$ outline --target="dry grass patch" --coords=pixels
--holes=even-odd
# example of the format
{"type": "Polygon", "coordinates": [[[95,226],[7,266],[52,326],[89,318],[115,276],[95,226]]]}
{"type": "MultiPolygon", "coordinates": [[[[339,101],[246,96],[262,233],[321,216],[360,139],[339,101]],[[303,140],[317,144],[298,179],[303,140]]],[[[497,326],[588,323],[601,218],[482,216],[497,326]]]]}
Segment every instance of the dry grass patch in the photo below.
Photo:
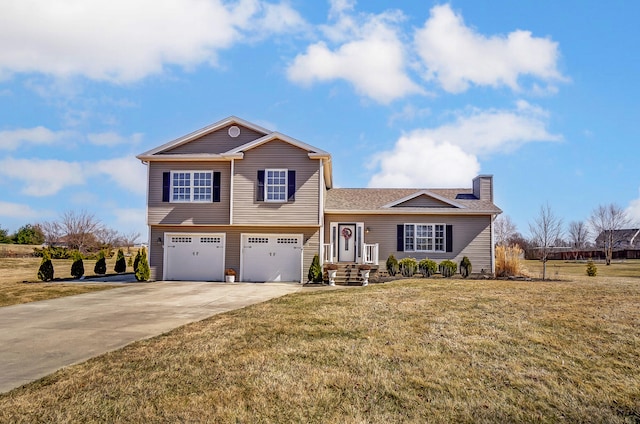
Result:
{"type": "MultiPolygon", "coordinates": [[[[114,288],[114,285],[47,282],[38,282],[37,273],[42,258],[28,257],[22,258],[0,258],[0,307],[5,306],[66,296],[114,288]]],[[[60,279],[71,278],[71,271],[72,260],[53,259],[55,278],[60,279]]],[[[93,269],[96,261],[84,260],[86,275],[93,275],[93,269]]],[[[115,257],[107,260],[107,270],[112,271],[115,264],[115,257]]]]}
{"type": "Polygon", "coordinates": [[[192,324],[66,369],[0,397],[0,422],[484,422],[557,421],[626,423],[640,420],[640,293],[639,281],[586,279],[573,282],[527,283],[505,281],[413,280],[343,290],[303,292],[192,324]]]}

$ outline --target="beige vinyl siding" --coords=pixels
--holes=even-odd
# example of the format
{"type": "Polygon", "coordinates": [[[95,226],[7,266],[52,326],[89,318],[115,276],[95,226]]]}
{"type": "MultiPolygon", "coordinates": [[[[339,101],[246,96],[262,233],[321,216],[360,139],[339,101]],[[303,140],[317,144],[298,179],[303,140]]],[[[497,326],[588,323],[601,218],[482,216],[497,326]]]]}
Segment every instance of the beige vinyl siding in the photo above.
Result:
{"type": "Polygon", "coordinates": [[[325,243],[330,243],[330,223],[335,222],[353,223],[358,222],[364,222],[364,227],[369,228],[369,232],[365,234],[365,243],[370,244],[379,243],[379,260],[382,265],[391,253],[398,259],[405,257],[412,257],[419,260],[427,257],[438,262],[445,259],[451,259],[458,263],[464,256],[468,256],[472,264],[474,273],[479,273],[483,268],[486,272],[491,273],[491,219],[489,215],[481,216],[409,215],[367,215],[325,214],[325,243]],[[397,252],[397,225],[406,223],[421,224],[438,224],[453,225],[453,252],[397,252]]]}
{"type": "Polygon", "coordinates": [[[163,267],[164,249],[157,239],[164,239],[164,233],[225,233],[225,268],[232,268],[239,272],[240,265],[241,233],[260,234],[303,234],[303,277],[306,278],[306,274],[311,264],[314,255],[319,253],[319,227],[266,227],[244,226],[216,226],[212,227],[194,226],[153,226],[150,230],[149,260],[151,272],[151,280],[160,280],[163,276],[163,267]]]}
{"type": "Polygon", "coordinates": [[[476,197],[482,200],[488,200],[493,202],[493,177],[489,175],[483,175],[476,177],[473,181],[473,192],[476,197]]]}
{"type": "Polygon", "coordinates": [[[230,162],[195,162],[191,163],[179,162],[151,162],[149,164],[148,225],[162,224],[166,225],[175,224],[203,225],[229,224],[230,186],[230,162]],[[162,202],[163,180],[163,172],[178,171],[199,171],[201,170],[221,172],[221,195],[220,202],[211,202],[201,203],[197,202],[183,203],[162,202]]]}
{"type": "Polygon", "coordinates": [[[307,151],[278,140],[275,140],[245,152],[244,159],[235,161],[233,220],[233,224],[272,225],[317,225],[319,218],[319,160],[309,158],[307,151]],[[296,171],[296,186],[295,201],[282,203],[260,201],[256,201],[257,181],[257,171],[265,169],[287,169],[296,171]]]}
{"type": "Polygon", "coordinates": [[[201,153],[218,154],[223,153],[255,140],[266,135],[244,127],[237,125],[240,129],[240,135],[235,138],[229,136],[228,129],[233,125],[228,126],[203,136],[187,143],[161,153],[162,154],[194,154],[201,153]]]}
{"type": "Polygon", "coordinates": [[[447,203],[426,195],[421,195],[394,206],[394,208],[411,207],[417,207],[446,208],[452,208],[455,207],[447,203]]]}

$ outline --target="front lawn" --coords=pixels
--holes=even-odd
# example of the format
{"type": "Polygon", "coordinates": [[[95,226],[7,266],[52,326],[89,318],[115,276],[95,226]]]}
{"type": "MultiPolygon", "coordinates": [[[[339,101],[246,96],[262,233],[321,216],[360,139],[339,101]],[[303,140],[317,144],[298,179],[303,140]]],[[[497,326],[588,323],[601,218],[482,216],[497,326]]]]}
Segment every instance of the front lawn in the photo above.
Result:
{"type": "Polygon", "coordinates": [[[586,422],[631,423],[640,421],[640,279],[610,278],[583,278],[561,282],[532,282],[419,279],[335,290],[304,291],[188,325],[164,335],[132,344],[120,350],[87,361],[0,396],[0,422],[351,422],[586,422]]]}

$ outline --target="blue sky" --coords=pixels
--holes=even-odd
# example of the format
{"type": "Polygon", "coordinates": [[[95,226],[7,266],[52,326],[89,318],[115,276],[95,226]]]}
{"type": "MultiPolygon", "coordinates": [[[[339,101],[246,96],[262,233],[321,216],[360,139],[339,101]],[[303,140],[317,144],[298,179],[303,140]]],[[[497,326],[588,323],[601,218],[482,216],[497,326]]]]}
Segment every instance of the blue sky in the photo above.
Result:
{"type": "Polygon", "coordinates": [[[0,227],[13,231],[25,224],[54,220],[67,210],[86,210],[117,231],[145,233],[145,167],[134,156],[232,114],[324,149],[333,155],[334,183],[340,187],[469,187],[475,174],[494,174],[495,201],[525,235],[540,206],[547,203],[564,221],[586,220],[598,204],[617,203],[640,223],[640,107],[640,44],[640,3],[623,1],[491,0],[423,1],[302,1],[138,0],[32,1],[9,0],[0,5],[0,227]]]}

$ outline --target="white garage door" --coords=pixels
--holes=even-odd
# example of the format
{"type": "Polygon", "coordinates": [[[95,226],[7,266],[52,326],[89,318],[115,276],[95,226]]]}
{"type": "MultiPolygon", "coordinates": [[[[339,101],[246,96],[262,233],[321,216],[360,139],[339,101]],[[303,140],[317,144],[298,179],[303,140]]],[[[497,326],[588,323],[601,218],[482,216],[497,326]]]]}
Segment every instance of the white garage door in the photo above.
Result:
{"type": "Polygon", "coordinates": [[[302,265],[302,235],[246,235],[242,236],[241,280],[249,282],[280,281],[300,282],[302,265]]]}
{"type": "Polygon", "coordinates": [[[197,234],[174,233],[165,235],[165,262],[164,279],[169,280],[198,281],[224,281],[224,273],[225,239],[224,234],[197,234]]]}

